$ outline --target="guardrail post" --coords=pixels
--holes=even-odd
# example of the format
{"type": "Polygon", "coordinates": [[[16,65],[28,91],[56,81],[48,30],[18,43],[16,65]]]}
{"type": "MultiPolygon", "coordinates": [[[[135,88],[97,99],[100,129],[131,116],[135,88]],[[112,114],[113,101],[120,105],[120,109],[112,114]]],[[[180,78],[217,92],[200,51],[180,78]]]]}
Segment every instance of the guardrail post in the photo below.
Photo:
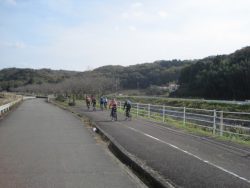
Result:
{"type": "Polygon", "coordinates": [[[139,103],[137,103],[137,107],[136,112],[137,117],[138,117],[139,109],[139,103]]]}
{"type": "Polygon", "coordinates": [[[223,127],[224,129],[223,124],[223,111],[221,111],[220,116],[220,136],[223,136],[223,127]]]}
{"type": "Polygon", "coordinates": [[[163,116],[163,120],[162,118],[164,124],[165,120],[165,107],[164,105],[162,110],[164,110],[162,112],[163,116]]]}
{"type": "Polygon", "coordinates": [[[150,104],[148,104],[148,117],[150,117],[150,104]]]}
{"type": "Polygon", "coordinates": [[[216,131],[216,110],[214,110],[213,121],[213,135],[215,135],[216,131]]]}
{"type": "Polygon", "coordinates": [[[185,127],[186,121],[186,107],[184,107],[183,110],[183,124],[185,127]]]}

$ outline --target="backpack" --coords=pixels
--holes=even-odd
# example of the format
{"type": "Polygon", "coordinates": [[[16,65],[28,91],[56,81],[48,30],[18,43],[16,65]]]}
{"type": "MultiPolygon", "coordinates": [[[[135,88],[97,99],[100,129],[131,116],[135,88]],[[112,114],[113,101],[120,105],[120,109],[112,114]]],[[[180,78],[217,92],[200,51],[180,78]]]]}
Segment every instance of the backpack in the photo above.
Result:
{"type": "Polygon", "coordinates": [[[131,101],[127,100],[126,102],[126,106],[129,108],[131,108],[131,101]]]}

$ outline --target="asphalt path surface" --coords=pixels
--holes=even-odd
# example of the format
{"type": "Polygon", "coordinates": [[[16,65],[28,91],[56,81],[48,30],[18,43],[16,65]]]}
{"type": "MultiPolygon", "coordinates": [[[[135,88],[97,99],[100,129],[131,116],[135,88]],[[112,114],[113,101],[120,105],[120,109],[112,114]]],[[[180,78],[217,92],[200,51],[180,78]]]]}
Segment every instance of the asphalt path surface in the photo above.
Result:
{"type": "Polygon", "coordinates": [[[129,173],[124,166],[120,164],[116,158],[109,153],[104,144],[98,143],[91,132],[86,128],[80,120],[69,112],[47,103],[42,100],[35,99],[23,102],[16,110],[0,121],[0,188],[90,188],[145,187],[129,173]]]}
{"type": "Polygon", "coordinates": [[[166,179],[170,179],[173,185],[183,187],[233,187],[250,187],[250,148],[238,145],[221,142],[211,139],[192,135],[180,130],[175,129],[145,120],[140,118],[129,121],[125,121],[125,117],[118,113],[118,121],[110,122],[109,111],[87,111],[83,104],[71,109],[87,116],[94,120],[98,125],[129,152],[158,172],[166,179]]]}

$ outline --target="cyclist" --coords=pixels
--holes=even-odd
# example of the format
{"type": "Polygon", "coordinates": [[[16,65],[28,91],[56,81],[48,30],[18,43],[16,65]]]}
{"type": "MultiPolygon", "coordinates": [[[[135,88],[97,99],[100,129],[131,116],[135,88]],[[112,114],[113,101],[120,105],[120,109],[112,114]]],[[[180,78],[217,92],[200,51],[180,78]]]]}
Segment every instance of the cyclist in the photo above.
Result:
{"type": "Polygon", "coordinates": [[[96,111],[96,99],[93,94],[91,97],[91,102],[93,107],[93,111],[96,111]]]}
{"type": "Polygon", "coordinates": [[[126,107],[126,119],[131,117],[130,113],[131,107],[131,101],[127,100],[126,100],[123,107],[123,109],[124,111],[126,107]]]}
{"type": "Polygon", "coordinates": [[[88,97],[87,95],[85,101],[88,109],[89,111],[90,106],[90,102],[91,100],[89,96],[88,97]]]}
{"type": "Polygon", "coordinates": [[[100,99],[100,106],[101,110],[103,110],[104,100],[104,98],[102,96],[100,99]]]}
{"type": "Polygon", "coordinates": [[[104,108],[107,109],[108,100],[107,97],[105,97],[103,98],[104,104],[104,108]]]}
{"type": "Polygon", "coordinates": [[[112,99],[110,102],[109,106],[109,110],[111,107],[111,112],[110,116],[112,117],[112,122],[114,118],[116,121],[117,119],[117,111],[116,113],[117,109],[117,103],[115,99],[112,99]]]}

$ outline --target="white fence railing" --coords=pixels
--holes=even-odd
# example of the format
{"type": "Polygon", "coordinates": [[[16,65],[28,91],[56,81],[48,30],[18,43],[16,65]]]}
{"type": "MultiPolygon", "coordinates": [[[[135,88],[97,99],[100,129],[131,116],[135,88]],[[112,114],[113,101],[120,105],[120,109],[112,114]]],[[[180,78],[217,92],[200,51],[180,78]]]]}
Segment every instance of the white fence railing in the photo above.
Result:
{"type": "MultiPolygon", "coordinates": [[[[166,120],[170,118],[172,119],[181,121],[185,125],[188,123],[201,127],[205,128],[212,131],[214,135],[217,134],[221,136],[224,134],[234,134],[236,135],[250,137],[250,113],[242,112],[233,112],[212,110],[191,108],[181,107],[177,107],[160,105],[156,105],[136,103],[132,103],[131,112],[137,116],[140,116],[148,118],[159,121],[166,122],[166,120]]],[[[119,101],[120,109],[124,104],[124,102],[119,101]]]]}
{"type": "Polygon", "coordinates": [[[0,116],[10,110],[11,108],[12,107],[16,104],[20,102],[21,100],[22,102],[22,98],[20,98],[14,101],[1,106],[0,107],[0,116]]]}

